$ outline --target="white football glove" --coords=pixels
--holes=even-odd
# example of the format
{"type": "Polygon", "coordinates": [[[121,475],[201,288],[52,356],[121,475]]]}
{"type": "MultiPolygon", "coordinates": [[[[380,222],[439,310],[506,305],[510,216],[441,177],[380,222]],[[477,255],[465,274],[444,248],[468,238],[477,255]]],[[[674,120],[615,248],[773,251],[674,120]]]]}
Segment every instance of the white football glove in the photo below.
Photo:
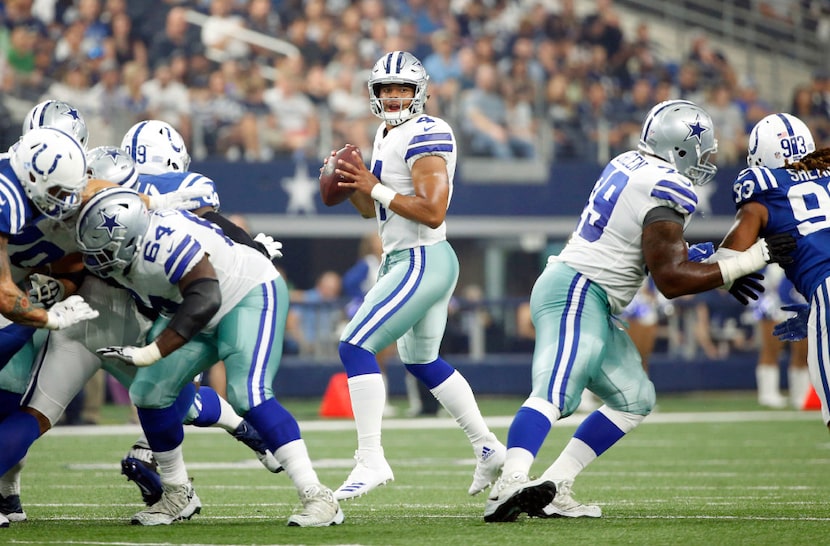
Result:
{"type": "Polygon", "coordinates": [[[34,308],[48,308],[52,306],[57,302],[63,299],[65,291],[64,284],[52,277],[44,274],[34,273],[27,278],[28,291],[28,296],[34,308]]]}
{"type": "Polygon", "coordinates": [[[160,351],[156,343],[154,342],[144,347],[126,346],[110,346],[101,348],[95,351],[101,357],[113,358],[137,367],[146,367],[153,364],[162,358],[160,351]]]}
{"type": "Polygon", "coordinates": [[[86,301],[80,295],[72,295],[66,299],[57,303],[48,310],[48,316],[47,321],[44,327],[51,330],[57,330],[65,328],[85,320],[97,318],[99,314],[97,310],[92,309],[86,301]]]}
{"type": "Polygon", "coordinates": [[[211,187],[202,185],[183,189],[173,192],[161,195],[155,195],[149,196],[149,208],[154,210],[163,209],[192,210],[201,206],[199,199],[205,198],[211,196],[214,192],[211,187]]]}
{"type": "Polygon", "coordinates": [[[254,238],[254,240],[262,245],[267,253],[270,259],[282,258],[283,254],[281,250],[283,246],[281,242],[275,240],[270,236],[263,233],[259,233],[254,238]]]}

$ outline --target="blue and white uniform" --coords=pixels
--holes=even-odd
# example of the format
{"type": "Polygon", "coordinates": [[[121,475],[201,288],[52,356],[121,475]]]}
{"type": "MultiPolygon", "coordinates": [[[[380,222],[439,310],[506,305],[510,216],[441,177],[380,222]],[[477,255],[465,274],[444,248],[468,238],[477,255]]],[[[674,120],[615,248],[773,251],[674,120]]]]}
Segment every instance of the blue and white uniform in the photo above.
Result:
{"type": "MultiPolygon", "coordinates": [[[[342,334],[341,341],[366,349],[375,354],[397,340],[401,360],[407,364],[420,364],[432,362],[438,357],[438,350],[446,326],[448,303],[457,282],[459,270],[456,254],[446,239],[446,222],[435,228],[403,217],[375,202],[377,223],[384,253],[378,281],[366,294],[363,303],[342,334]]],[[[438,118],[423,115],[414,117],[385,134],[385,125],[381,124],[377,131],[372,157],[372,172],[386,186],[403,195],[415,195],[411,169],[416,160],[428,155],[436,155],[446,160],[451,200],[457,153],[453,131],[446,122],[438,118]]]]}
{"type": "Polygon", "coordinates": [[[614,158],[605,168],[593,189],[575,232],[560,254],[549,258],[547,267],[535,284],[531,296],[531,311],[538,334],[533,360],[533,395],[544,399],[556,406],[564,417],[571,414],[579,406],[582,390],[586,387],[600,397],[611,409],[647,416],[655,401],[654,387],[643,370],[640,356],[628,335],[612,319],[630,303],[643,283],[646,273],[642,247],[643,224],[647,214],[657,207],[668,207],[680,214],[687,225],[697,206],[697,197],[692,183],[669,164],[655,157],[631,151],[614,158]]]}
{"type": "Polygon", "coordinates": [[[272,385],[282,352],[282,341],[288,302],[286,284],[276,270],[262,254],[249,247],[233,243],[213,224],[186,212],[158,211],[153,213],[141,248],[128,270],[114,274],[112,279],[126,288],[145,305],[161,313],[150,334],[151,339],[166,326],[182,300],[178,283],[203,257],[208,256],[218,278],[222,295],[221,307],[208,324],[203,333],[153,366],[139,370],[130,388],[131,399],[140,408],[166,407],[173,403],[180,391],[193,377],[219,360],[225,360],[228,379],[228,399],[240,415],[272,396],[272,385]]]}
{"type": "Polygon", "coordinates": [[[781,168],[773,169],[754,167],[741,171],[733,186],[733,196],[737,207],[753,201],[764,205],[768,212],[768,221],[760,236],[784,233],[791,234],[797,241],[792,263],[782,266],[786,276],[800,294],[804,296],[811,306],[808,322],[808,366],[811,380],[822,402],[822,413],[825,424],[830,423],[830,411],[827,404],[830,399],[830,342],[826,334],[830,321],[830,254],[830,217],[827,212],[830,208],[830,171],[801,171],[781,168]]]}

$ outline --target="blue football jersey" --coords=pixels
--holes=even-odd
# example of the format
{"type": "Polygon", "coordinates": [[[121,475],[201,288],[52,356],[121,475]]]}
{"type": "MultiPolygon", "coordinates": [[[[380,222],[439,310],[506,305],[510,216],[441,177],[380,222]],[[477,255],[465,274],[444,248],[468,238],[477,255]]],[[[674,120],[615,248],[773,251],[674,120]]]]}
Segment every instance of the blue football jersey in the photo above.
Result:
{"type": "Polygon", "coordinates": [[[158,175],[139,174],[137,191],[146,195],[162,195],[182,189],[200,186],[209,186],[213,192],[206,197],[198,200],[200,204],[195,208],[200,208],[204,206],[213,207],[217,212],[220,207],[220,201],[213,180],[201,174],[193,172],[171,172],[158,175]]]}
{"type": "Polygon", "coordinates": [[[4,154],[0,159],[0,233],[12,235],[20,232],[27,221],[33,217],[34,213],[26,195],[25,190],[12,169],[8,155],[4,154]]]}
{"type": "Polygon", "coordinates": [[[773,169],[759,167],[742,170],[733,186],[733,197],[738,208],[748,202],[756,201],[768,209],[768,223],[759,235],[764,236],[781,233],[788,233],[796,237],[797,247],[793,255],[793,263],[783,266],[786,276],[803,296],[810,298],[818,285],[830,275],[830,190],[830,171],[798,171],[781,168],[773,169]]]}

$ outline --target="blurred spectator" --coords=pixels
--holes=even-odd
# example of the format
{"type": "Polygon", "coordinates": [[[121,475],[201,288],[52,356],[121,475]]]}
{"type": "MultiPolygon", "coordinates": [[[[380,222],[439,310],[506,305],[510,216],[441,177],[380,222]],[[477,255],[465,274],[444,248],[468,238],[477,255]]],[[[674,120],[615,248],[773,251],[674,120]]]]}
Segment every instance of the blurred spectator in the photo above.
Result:
{"type": "Polygon", "coordinates": [[[729,88],[724,82],[713,86],[709,91],[706,99],[701,105],[717,123],[716,127],[718,144],[718,150],[717,155],[719,164],[732,165],[744,162],[746,156],[747,138],[744,128],[743,118],[739,107],[732,99],[732,94],[729,88]]]}
{"type": "Polygon", "coordinates": [[[182,52],[189,58],[204,53],[205,49],[200,38],[200,32],[197,27],[189,25],[186,19],[186,9],[181,7],[173,7],[167,14],[163,29],[160,33],[157,28],[148,44],[148,58],[151,65],[161,61],[177,51],[182,52]]]}
{"type": "Polygon", "coordinates": [[[319,119],[312,100],[303,92],[303,82],[299,74],[287,73],[280,73],[274,87],[265,91],[263,99],[275,117],[280,136],[280,141],[273,143],[276,152],[287,153],[307,157],[316,155],[316,146],[319,133],[319,119]]]}
{"type": "Polygon", "coordinates": [[[133,34],[132,21],[128,15],[123,13],[113,15],[111,23],[112,33],[105,44],[105,56],[116,61],[120,67],[131,61],[135,61],[146,65],[148,62],[148,55],[147,48],[143,42],[133,34]]]}
{"type": "Polygon", "coordinates": [[[165,61],[161,61],[156,65],[153,78],[142,84],[141,91],[147,98],[147,111],[150,118],[162,120],[168,123],[178,130],[188,147],[192,147],[191,112],[189,92],[183,84],[173,79],[170,65],[165,61]]]}
{"type": "MultiPolygon", "coordinates": [[[[280,18],[278,14],[273,8],[271,0],[251,0],[248,4],[245,20],[245,25],[247,29],[271,37],[279,37],[283,34],[283,30],[280,18]]],[[[254,45],[250,45],[250,58],[266,64],[271,64],[277,54],[269,49],[254,45]]]]}
{"type": "Polygon", "coordinates": [[[788,112],[792,114],[805,122],[810,129],[816,141],[816,145],[817,149],[824,147],[830,140],[830,119],[828,119],[828,113],[821,100],[814,100],[814,97],[821,99],[820,95],[814,92],[812,87],[807,85],[802,85],[795,88],[791,104],[788,112]]]}
{"type": "Polygon", "coordinates": [[[603,48],[609,60],[614,60],[617,54],[621,52],[623,44],[623,35],[619,21],[619,17],[613,9],[612,0],[596,0],[596,12],[588,15],[583,19],[581,27],[580,42],[590,46],[598,45],[603,48]]]}
{"type": "Polygon", "coordinates": [[[698,30],[693,33],[689,54],[686,58],[697,66],[700,84],[704,87],[708,88],[718,84],[725,84],[729,89],[734,88],[737,82],[735,73],[723,52],[714,48],[710,43],[709,38],[705,32],[698,30]]]}
{"type": "Polygon", "coordinates": [[[302,337],[300,341],[301,352],[305,354],[325,356],[335,353],[339,333],[338,326],[343,318],[343,308],[340,300],[342,292],[342,280],[340,274],[334,271],[325,271],[317,279],[313,288],[306,290],[293,290],[291,296],[292,304],[297,311],[301,327],[302,337]]]}
{"type": "Polygon", "coordinates": [[[101,0],[77,0],[77,20],[84,24],[83,48],[91,59],[96,59],[104,56],[104,44],[110,33],[109,25],[105,23],[101,20],[102,11],[101,0]]]}
{"type": "Polygon", "coordinates": [[[57,42],[54,53],[54,61],[57,66],[65,66],[71,63],[81,64],[85,62],[88,58],[88,52],[84,47],[84,35],[86,28],[83,22],[77,21],[66,27],[64,32],[57,42]]]}
{"type": "Polygon", "coordinates": [[[54,99],[63,101],[72,105],[82,113],[82,114],[88,110],[90,91],[90,79],[88,71],[84,64],[79,62],[70,62],[63,68],[61,79],[51,84],[40,100],[54,99]]]}
{"type": "Polygon", "coordinates": [[[206,49],[206,54],[208,58],[216,62],[220,62],[230,59],[241,59],[248,56],[250,49],[246,42],[237,39],[233,36],[237,31],[244,28],[245,22],[241,16],[232,13],[232,0],[212,0],[209,9],[209,17],[204,23],[201,30],[201,40],[206,49]]]}
{"type": "Polygon", "coordinates": [[[241,100],[234,91],[228,88],[224,73],[217,69],[210,75],[208,88],[204,91],[194,95],[193,109],[194,125],[194,135],[198,134],[198,138],[194,138],[194,157],[224,157],[232,147],[243,148],[244,137],[240,122],[244,116],[245,110],[241,100]]]}
{"type": "Polygon", "coordinates": [[[38,35],[35,29],[30,26],[20,25],[14,27],[9,31],[8,44],[5,49],[5,62],[12,73],[10,79],[18,85],[24,86],[36,76],[36,47],[38,35]]]}
{"type": "Polygon", "coordinates": [[[430,99],[437,115],[442,117],[448,115],[452,103],[459,91],[460,80],[462,75],[462,70],[458,55],[456,37],[447,30],[438,30],[432,36],[432,53],[423,58],[423,65],[429,77],[430,99]]]}
{"type": "Polygon", "coordinates": [[[369,104],[365,84],[366,78],[360,73],[355,74],[359,67],[357,53],[353,50],[344,50],[338,57],[339,63],[336,70],[331,75],[329,82],[331,90],[328,96],[328,104],[331,114],[333,147],[337,148],[346,143],[355,144],[363,150],[370,150],[372,146],[372,140],[379,121],[369,110],[369,104]]]}
{"type": "Polygon", "coordinates": [[[676,80],[677,92],[676,98],[688,100],[697,104],[701,104],[705,96],[701,82],[699,69],[697,64],[688,60],[682,64],[679,69],[676,80]]]}
{"type": "Polygon", "coordinates": [[[649,111],[655,103],[653,96],[653,87],[649,79],[639,78],[633,84],[629,92],[625,93],[619,105],[618,113],[615,117],[618,121],[618,128],[621,133],[620,148],[633,149],[637,148],[643,123],[649,111]]]}
{"type": "Polygon", "coordinates": [[[610,101],[605,87],[601,81],[589,81],[587,85],[584,99],[578,103],[576,111],[576,118],[580,128],[580,137],[578,151],[580,159],[587,161],[604,163],[627,148],[626,132],[617,123],[617,117],[621,113],[614,103],[610,101]]]}
{"type": "Polygon", "coordinates": [[[460,109],[462,114],[461,129],[468,144],[471,155],[504,159],[518,157],[533,157],[533,143],[513,137],[509,132],[507,104],[498,89],[499,75],[493,64],[480,64],[476,71],[476,86],[463,95],[460,109]]]}
{"type": "Polygon", "coordinates": [[[539,136],[537,118],[534,112],[534,105],[535,101],[534,88],[527,84],[508,78],[503,81],[502,92],[505,100],[508,134],[511,141],[518,157],[527,158],[533,158],[537,156],[536,145],[539,136]]]}
{"type": "Polygon", "coordinates": [[[548,118],[553,131],[554,148],[553,152],[555,160],[573,159],[579,156],[579,128],[576,122],[575,109],[570,99],[570,86],[579,84],[572,83],[566,75],[560,73],[553,76],[548,82],[545,94],[548,118]]]}
{"type": "Polygon", "coordinates": [[[135,61],[127,63],[122,69],[122,83],[120,91],[120,100],[128,121],[129,126],[142,120],[149,118],[149,99],[143,91],[143,85],[147,79],[147,69],[142,65],[135,61]]]}
{"type": "Polygon", "coordinates": [[[123,106],[120,93],[121,75],[120,69],[114,60],[106,60],[99,67],[98,82],[89,90],[86,109],[83,113],[89,132],[89,149],[99,146],[118,144],[131,125],[124,121],[123,106]]]}
{"type": "Polygon", "coordinates": [[[752,78],[746,77],[742,79],[735,98],[736,103],[742,112],[744,124],[744,132],[748,136],[754,125],[766,116],[773,112],[772,107],[764,100],[760,96],[758,92],[757,84],[752,78]]]}

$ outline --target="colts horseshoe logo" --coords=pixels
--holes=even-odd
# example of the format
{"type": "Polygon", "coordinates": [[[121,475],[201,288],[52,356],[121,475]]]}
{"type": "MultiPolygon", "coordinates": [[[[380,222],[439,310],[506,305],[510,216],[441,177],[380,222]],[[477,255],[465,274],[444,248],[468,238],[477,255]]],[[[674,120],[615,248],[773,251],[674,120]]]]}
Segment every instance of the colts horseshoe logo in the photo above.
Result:
{"type": "Polygon", "coordinates": [[[62,154],[56,154],[51,165],[48,169],[42,170],[37,164],[38,156],[47,149],[47,145],[44,142],[37,151],[33,153],[32,160],[32,169],[38,174],[44,177],[48,176],[56,170],[58,162],[62,158],[62,154]]]}

